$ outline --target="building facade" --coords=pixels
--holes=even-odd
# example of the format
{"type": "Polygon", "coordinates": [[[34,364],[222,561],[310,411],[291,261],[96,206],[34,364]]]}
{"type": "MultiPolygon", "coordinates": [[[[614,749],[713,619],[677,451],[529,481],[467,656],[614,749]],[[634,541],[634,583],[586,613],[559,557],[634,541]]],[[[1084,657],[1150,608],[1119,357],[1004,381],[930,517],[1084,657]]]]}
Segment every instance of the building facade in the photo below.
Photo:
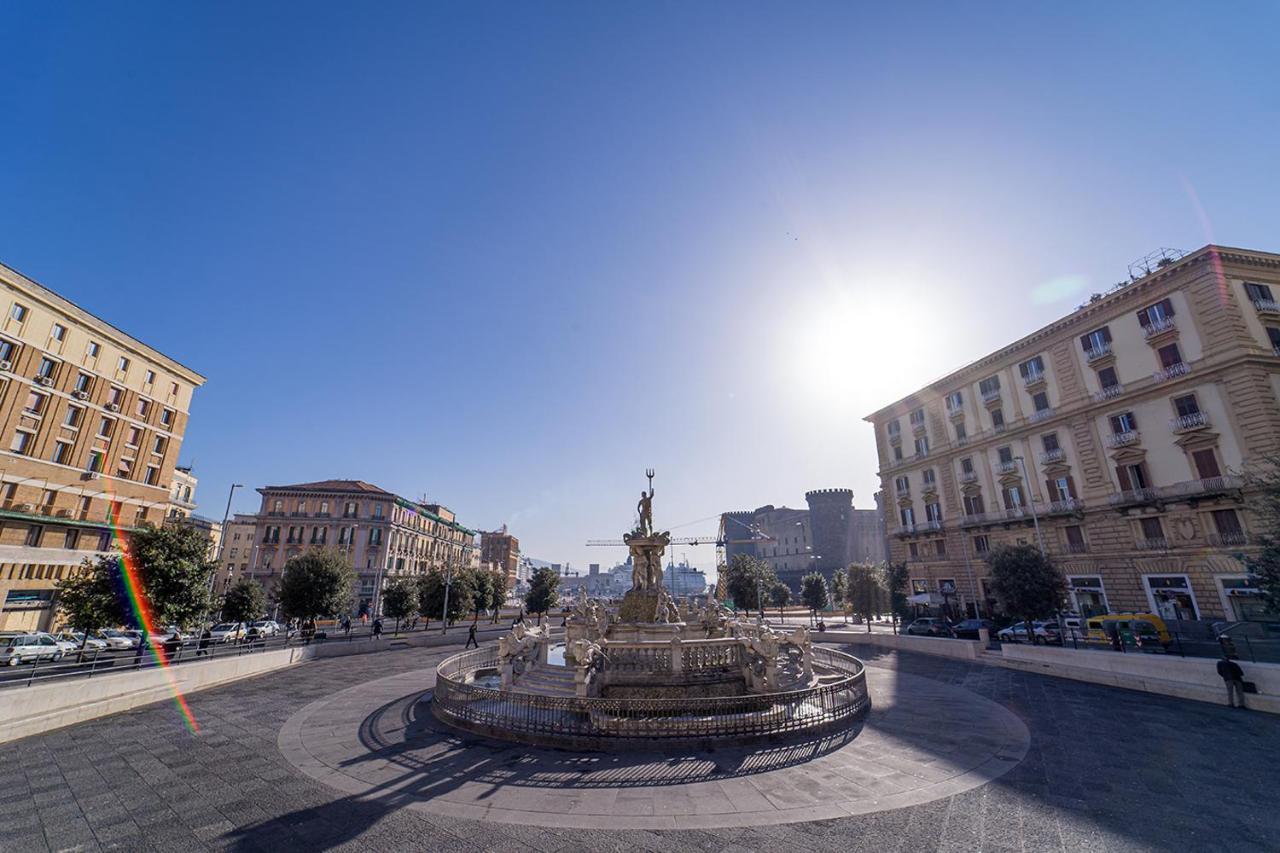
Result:
{"type": "Polygon", "coordinates": [[[167,517],[171,519],[187,518],[193,514],[197,506],[195,496],[198,480],[193,474],[190,467],[177,466],[174,470],[170,491],[170,499],[167,517]]]}
{"type": "Polygon", "coordinates": [[[387,576],[424,574],[431,569],[454,570],[480,565],[475,532],[457,523],[453,512],[439,504],[416,503],[361,480],[328,480],[317,482],[259,488],[263,503],[255,521],[254,552],[247,573],[272,593],[287,561],[313,547],[333,547],[345,552],[358,577],[354,605],[356,613],[377,613],[378,593],[387,576]]]}
{"type": "Polygon", "coordinates": [[[1242,562],[1256,533],[1243,471],[1280,447],[1280,254],[1208,246],[1188,255],[1164,260],[1154,271],[1094,298],[1071,314],[867,417],[875,429],[883,489],[891,519],[890,556],[909,565],[913,592],[937,597],[957,613],[990,612],[995,605],[987,587],[985,558],[995,546],[1013,543],[1040,545],[1067,575],[1071,607],[1080,613],[1144,611],[1173,620],[1260,618],[1261,609],[1242,562]]]}
{"type": "Polygon", "coordinates": [[[258,519],[256,515],[238,513],[228,520],[220,540],[220,552],[214,551],[219,563],[214,587],[219,593],[224,592],[237,578],[250,575],[249,569],[255,562],[257,548],[256,535],[258,519]]]}
{"type": "Polygon", "coordinates": [[[738,511],[721,514],[719,537],[724,544],[726,565],[731,564],[736,555],[743,554],[757,558],[768,564],[782,582],[799,592],[802,576],[815,570],[829,578],[853,562],[885,560],[884,544],[880,514],[874,510],[858,510],[853,507],[853,491],[845,489],[825,489],[806,492],[807,508],[803,509],[765,505],[753,511],[738,511]]]}
{"type": "Polygon", "coordinates": [[[519,540],[508,532],[505,523],[499,531],[482,531],[480,535],[480,564],[491,567],[491,570],[503,572],[506,578],[506,587],[508,591],[515,590],[520,562],[519,540]]]}
{"type": "Polygon", "coordinates": [[[142,523],[162,524],[169,510],[172,486],[193,392],[206,378],[6,266],[0,267],[0,455],[0,630],[28,630],[52,627],[55,583],[88,559],[112,548],[111,518],[113,514],[123,535],[142,523]]]}

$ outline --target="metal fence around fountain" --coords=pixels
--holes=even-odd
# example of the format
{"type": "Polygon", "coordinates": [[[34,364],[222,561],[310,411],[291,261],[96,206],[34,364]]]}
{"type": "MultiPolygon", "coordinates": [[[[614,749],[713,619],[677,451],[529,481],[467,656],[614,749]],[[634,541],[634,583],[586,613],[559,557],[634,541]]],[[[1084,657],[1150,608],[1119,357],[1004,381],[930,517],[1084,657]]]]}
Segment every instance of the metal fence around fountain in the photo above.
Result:
{"type": "Polygon", "coordinates": [[[479,649],[452,656],[439,664],[432,703],[439,718],[461,729],[491,736],[539,744],[602,747],[646,741],[743,741],[770,735],[825,732],[849,724],[870,709],[863,664],[857,658],[829,649],[814,647],[814,665],[832,679],[803,689],[725,697],[625,698],[547,696],[495,689],[468,681],[476,675],[496,671],[499,664],[496,649],[479,649]]]}

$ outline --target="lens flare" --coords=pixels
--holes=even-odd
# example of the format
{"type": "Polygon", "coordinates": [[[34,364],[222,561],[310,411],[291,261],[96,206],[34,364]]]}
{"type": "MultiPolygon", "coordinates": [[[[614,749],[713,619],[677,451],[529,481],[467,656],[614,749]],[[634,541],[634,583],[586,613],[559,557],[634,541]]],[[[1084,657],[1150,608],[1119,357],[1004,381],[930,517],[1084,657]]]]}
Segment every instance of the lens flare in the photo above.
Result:
{"type": "MultiPolygon", "coordinates": [[[[119,502],[112,497],[108,503],[108,521],[113,542],[119,549],[119,560],[124,589],[131,611],[147,638],[155,632],[155,619],[146,596],[141,576],[128,549],[128,544],[119,521],[119,502]]],[[[199,726],[170,669],[170,662],[164,647],[147,642],[168,682],[175,703],[189,732],[193,734],[199,734],[199,726]]]]}

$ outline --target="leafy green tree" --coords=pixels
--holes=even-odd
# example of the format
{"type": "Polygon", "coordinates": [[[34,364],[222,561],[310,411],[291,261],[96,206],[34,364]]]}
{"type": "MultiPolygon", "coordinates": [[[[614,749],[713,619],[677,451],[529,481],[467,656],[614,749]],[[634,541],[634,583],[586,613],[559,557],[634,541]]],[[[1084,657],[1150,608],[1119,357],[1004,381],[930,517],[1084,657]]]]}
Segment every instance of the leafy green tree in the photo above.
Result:
{"type": "Polygon", "coordinates": [[[260,584],[249,578],[242,577],[232,584],[224,595],[222,611],[222,618],[227,621],[236,622],[249,622],[262,618],[266,611],[267,600],[265,591],[260,584]]]}
{"type": "Polygon", "coordinates": [[[1280,455],[1271,455],[1263,458],[1257,465],[1251,466],[1245,477],[1246,488],[1257,495],[1250,503],[1256,519],[1256,544],[1261,547],[1257,552],[1245,557],[1244,562],[1250,574],[1250,582],[1262,592],[1262,598],[1268,612],[1280,615],[1280,455]]]}
{"type": "Polygon", "coordinates": [[[1004,611],[1009,615],[1022,620],[1026,626],[1028,636],[1034,643],[1033,620],[1046,617],[1059,610],[1066,593],[1065,579],[1056,566],[1033,545],[1016,545],[995,548],[987,560],[991,568],[991,588],[1004,611]]]}
{"type": "Polygon", "coordinates": [[[749,555],[740,554],[735,556],[732,562],[724,571],[724,587],[736,609],[747,611],[758,608],[763,616],[764,601],[762,599],[767,590],[771,592],[779,581],[772,567],[768,564],[749,555]]]}
{"type": "Polygon", "coordinates": [[[530,580],[530,587],[525,597],[525,605],[531,613],[538,613],[540,625],[544,614],[558,603],[560,578],[551,567],[541,567],[536,569],[530,580]]]}
{"type": "Polygon", "coordinates": [[[882,574],[878,567],[867,564],[852,564],[847,571],[848,603],[853,612],[863,617],[867,627],[867,632],[871,633],[871,623],[872,615],[880,612],[884,597],[882,574]]]}
{"type": "Polygon", "coordinates": [[[337,549],[318,548],[309,550],[289,560],[285,565],[277,590],[277,598],[285,615],[292,618],[313,619],[337,615],[349,609],[356,576],[345,554],[337,549]]]}
{"type": "Polygon", "coordinates": [[[395,620],[395,634],[398,635],[402,619],[411,616],[418,610],[418,590],[416,584],[410,579],[406,577],[394,577],[384,584],[381,597],[381,605],[383,613],[395,620]]]}
{"type": "Polygon", "coordinates": [[[416,579],[416,584],[418,599],[418,611],[425,620],[424,628],[429,626],[432,618],[441,616],[444,608],[445,576],[441,570],[433,567],[416,579]]]}
{"type": "Polygon", "coordinates": [[[91,561],[86,559],[79,570],[56,582],[56,605],[62,617],[70,627],[83,633],[81,645],[82,650],[93,632],[106,627],[122,624],[124,620],[120,600],[117,594],[117,585],[112,578],[118,575],[119,556],[107,555],[91,561]]]}
{"type": "Polygon", "coordinates": [[[801,583],[801,598],[815,618],[819,611],[825,610],[829,602],[829,594],[825,577],[817,572],[810,572],[803,577],[801,583]]]}
{"type": "Polygon", "coordinates": [[[846,572],[842,571],[837,571],[832,578],[830,588],[830,592],[833,605],[838,608],[842,608],[848,601],[848,577],[846,572]]]}
{"type": "Polygon", "coordinates": [[[212,610],[210,588],[217,565],[209,557],[208,541],[194,528],[184,525],[168,525],[161,527],[145,525],[129,534],[126,548],[144,592],[157,626],[175,625],[187,628],[202,622],[212,610]]]}
{"type": "Polygon", "coordinates": [[[780,620],[784,618],[784,609],[790,600],[791,594],[790,588],[784,583],[778,582],[770,589],[770,597],[773,604],[779,608],[779,614],[780,620]]]}
{"type": "Polygon", "coordinates": [[[443,618],[446,599],[448,603],[446,626],[452,624],[470,614],[474,605],[474,590],[469,570],[456,570],[449,572],[433,567],[419,579],[418,591],[419,601],[419,612],[429,623],[431,618],[443,618]]]}
{"type": "Polygon", "coordinates": [[[879,569],[883,579],[883,585],[888,590],[890,610],[893,618],[893,626],[896,634],[899,621],[907,615],[908,601],[907,587],[909,580],[909,571],[906,563],[893,563],[885,562],[880,565],[879,569]]]}
{"type": "Polygon", "coordinates": [[[491,575],[489,608],[493,611],[493,624],[497,623],[501,608],[505,605],[507,596],[507,578],[505,572],[495,570],[491,575]]]}
{"type": "Polygon", "coordinates": [[[473,624],[478,624],[478,620],[481,610],[486,609],[493,596],[493,588],[494,578],[491,572],[480,569],[466,571],[471,588],[471,608],[473,612],[473,624]]]}

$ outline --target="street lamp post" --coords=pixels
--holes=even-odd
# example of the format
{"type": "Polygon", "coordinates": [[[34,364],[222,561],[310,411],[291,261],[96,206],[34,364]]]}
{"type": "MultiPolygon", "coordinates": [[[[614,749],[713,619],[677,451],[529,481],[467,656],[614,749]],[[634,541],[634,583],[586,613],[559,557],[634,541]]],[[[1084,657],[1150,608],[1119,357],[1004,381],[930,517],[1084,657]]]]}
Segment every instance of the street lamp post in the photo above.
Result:
{"type": "MultiPolygon", "coordinates": [[[[215,556],[215,565],[220,566],[226,538],[226,527],[228,522],[230,509],[235,490],[244,486],[242,484],[233,483],[230,487],[222,524],[219,533],[219,541],[217,550],[215,556]]],[[[216,582],[216,575],[217,571],[215,567],[215,571],[210,580],[209,594],[213,594],[216,582]]]]}
{"type": "Polygon", "coordinates": [[[1027,503],[1031,510],[1038,546],[1042,557],[1047,556],[1040,527],[1038,520],[1038,516],[1031,493],[1031,481],[1027,469],[1025,459],[1021,456],[1014,457],[1021,467],[1024,482],[1026,486],[1027,498],[1027,503]]]}

